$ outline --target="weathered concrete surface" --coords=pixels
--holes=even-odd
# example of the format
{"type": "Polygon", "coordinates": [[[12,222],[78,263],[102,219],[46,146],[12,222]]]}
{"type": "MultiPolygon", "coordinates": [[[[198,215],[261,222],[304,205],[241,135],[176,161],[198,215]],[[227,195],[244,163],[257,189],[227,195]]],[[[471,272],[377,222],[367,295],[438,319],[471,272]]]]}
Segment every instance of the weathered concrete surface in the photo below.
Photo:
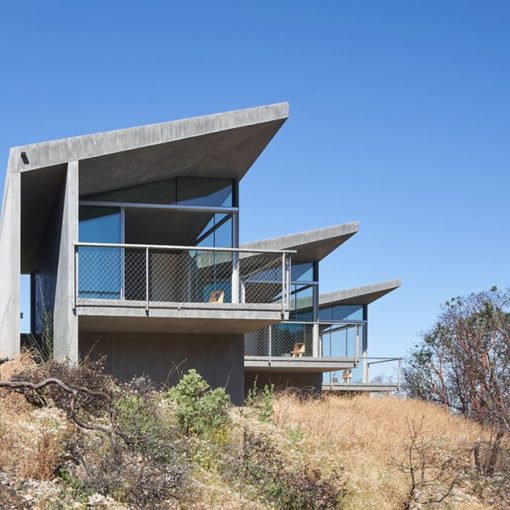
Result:
{"type": "Polygon", "coordinates": [[[246,372],[244,385],[247,392],[251,388],[256,384],[257,388],[263,388],[265,385],[272,384],[279,390],[290,388],[299,390],[308,393],[317,394],[321,392],[322,388],[322,373],[302,373],[254,372],[246,372]]]}
{"type": "MultiPolygon", "coordinates": [[[[173,121],[62,139],[17,147],[13,149],[18,155],[23,151],[27,153],[29,164],[24,167],[24,172],[39,168],[52,166],[77,160],[84,160],[138,149],[221,132],[226,132],[225,139],[233,134],[230,131],[256,125],[275,123],[271,138],[288,116],[288,102],[269,105],[173,121]]],[[[269,138],[264,145],[269,142],[269,138]]]]}
{"type": "Polygon", "coordinates": [[[245,363],[245,371],[262,373],[260,372],[291,373],[296,374],[326,372],[355,368],[355,361],[353,357],[290,357],[285,357],[249,356],[245,356],[244,365],[245,363]]]}
{"type": "Polygon", "coordinates": [[[191,368],[195,368],[208,382],[213,387],[225,387],[235,405],[242,405],[244,397],[244,379],[243,356],[244,340],[242,335],[147,334],[127,333],[103,333],[81,332],[79,344],[81,358],[89,354],[94,356],[107,355],[107,369],[120,380],[129,380],[135,376],[148,375],[157,382],[172,385],[176,383],[181,375],[191,368]]]}
{"type": "Polygon", "coordinates": [[[54,321],[54,354],[57,359],[66,359],[73,363],[78,363],[78,319],[73,310],[74,298],[74,243],[78,241],[78,230],[79,214],[78,197],[79,193],[78,184],[78,175],[79,171],[78,162],[70,162],[68,165],[62,215],[56,284],[54,309],[53,313],[54,321]]]}
{"type": "Polygon", "coordinates": [[[12,157],[11,150],[5,182],[0,225],[0,350],[0,356],[14,357],[20,351],[20,178],[19,169],[16,162],[12,157]]]}
{"type": "Polygon", "coordinates": [[[365,305],[369,304],[401,286],[401,280],[392,280],[389,281],[362,286],[355,288],[341,290],[328,293],[320,294],[319,299],[319,307],[321,308],[333,305],[347,305],[352,304],[361,305],[365,305]]]}
{"type": "Polygon", "coordinates": [[[242,244],[240,248],[251,249],[272,249],[276,250],[293,249],[297,250],[297,254],[292,256],[293,262],[307,261],[308,262],[321,260],[359,231],[359,222],[352,222],[350,223],[342,224],[305,231],[298,233],[242,244]]]}

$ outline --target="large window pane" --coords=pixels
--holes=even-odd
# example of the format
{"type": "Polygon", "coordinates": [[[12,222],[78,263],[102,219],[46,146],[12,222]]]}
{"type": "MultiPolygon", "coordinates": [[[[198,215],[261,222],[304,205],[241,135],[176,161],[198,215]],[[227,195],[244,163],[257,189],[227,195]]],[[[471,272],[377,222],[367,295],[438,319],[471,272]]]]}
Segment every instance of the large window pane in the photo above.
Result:
{"type": "Polygon", "coordinates": [[[225,207],[233,207],[233,183],[231,179],[195,178],[181,177],[177,179],[177,200],[179,204],[198,206],[225,207]]]}
{"type": "MultiPolygon", "coordinates": [[[[121,248],[99,247],[80,247],[78,254],[78,265],[79,269],[78,280],[78,295],[82,298],[107,299],[120,299],[121,293],[121,248]]],[[[79,238],[81,242],[106,243],[121,243],[121,226],[120,209],[107,207],[80,206],[79,238]]]]}
{"type": "Polygon", "coordinates": [[[158,204],[163,204],[167,205],[176,203],[176,178],[165,179],[165,180],[133,186],[107,192],[90,195],[81,197],[82,200],[92,201],[111,202],[139,203],[158,204]]]}
{"type": "Polygon", "coordinates": [[[290,320],[313,321],[313,305],[314,285],[307,285],[291,284],[291,301],[290,320]]]}
{"type": "Polygon", "coordinates": [[[363,320],[363,305],[336,305],[328,307],[319,309],[319,320],[324,321],[359,321],[363,320]]]}
{"type": "Polygon", "coordinates": [[[296,263],[292,264],[291,273],[291,280],[294,281],[310,282],[314,281],[313,267],[313,263],[296,263]]]}

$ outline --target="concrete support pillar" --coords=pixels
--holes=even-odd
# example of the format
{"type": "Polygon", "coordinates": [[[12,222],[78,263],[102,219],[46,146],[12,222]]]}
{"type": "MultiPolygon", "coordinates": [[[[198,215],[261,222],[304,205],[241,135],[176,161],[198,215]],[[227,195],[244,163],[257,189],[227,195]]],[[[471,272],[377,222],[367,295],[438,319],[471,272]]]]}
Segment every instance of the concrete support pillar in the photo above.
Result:
{"type": "Polygon", "coordinates": [[[319,324],[314,322],[312,331],[313,345],[312,353],[313,357],[319,357],[321,354],[321,350],[319,332],[319,324]]]}
{"type": "Polygon", "coordinates": [[[368,361],[367,357],[368,355],[368,326],[366,322],[362,327],[362,383],[369,383],[369,375],[368,370],[369,372],[368,361]]]}
{"type": "Polygon", "coordinates": [[[55,358],[68,361],[74,363],[78,363],[78,318],[74,309],[74,297],[75,293],[74,284],[74,243],[78,241],[79,209],[79,172],[78,161],[68,163],[66,179],[59,253],[53,319],[54,341],[54,352],[55,358]]]}
{"type": "Polygon", "coordinates": [[[19,155],[11,152],[5,182],[0,225],[0,267],[2,274],[0,278],[0,357],[14,358],[20,351],[20,252],[21,246],[20,235],[21,229],[20,222],[21,214],[20,210],[21,196],[21,177],[18,166],[19,155]]]}

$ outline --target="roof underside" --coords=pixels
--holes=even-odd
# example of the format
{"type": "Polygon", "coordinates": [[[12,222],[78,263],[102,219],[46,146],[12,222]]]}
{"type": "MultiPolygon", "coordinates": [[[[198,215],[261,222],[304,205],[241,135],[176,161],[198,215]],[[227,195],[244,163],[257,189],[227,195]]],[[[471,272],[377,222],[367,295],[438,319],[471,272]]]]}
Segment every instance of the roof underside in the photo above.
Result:
{"type": "Polygon", "coordinates": [[[21,197],[22,217],[22,272],[31,271],[43,230],[65,180],[65,173],[68,161],[79,161],[79,176],[80,196],[161,180],[177,176],[190,176],[241,179],[246,173],[288,117],[288,103],[277,104],[163,123],[22,146],[11,149],[9,169],[18,168],[22,175],[21,197]],[[25,152],[28,163],[24,164],[21,159],[21,152],[25,152]]]}
{"type": "Polygon", "coordinates": [[[348,223],[316,229],[255,242],[248,243],[241,245],[242,248],[253,249],[294,249],[298,252],[292,258],[293,262],[314,261],[320,261],[359,231],[359,222],[348,223]]]}
{"type": "Polygon", "coordinates": [[[398,288],[401,284],[400,280],[394,280],[390,281],[363,286],[355,288],[341,290],[319,295],[319,308],[323,308],[334,305],[367,305],[380,298],[392,291],[398,288]]]}

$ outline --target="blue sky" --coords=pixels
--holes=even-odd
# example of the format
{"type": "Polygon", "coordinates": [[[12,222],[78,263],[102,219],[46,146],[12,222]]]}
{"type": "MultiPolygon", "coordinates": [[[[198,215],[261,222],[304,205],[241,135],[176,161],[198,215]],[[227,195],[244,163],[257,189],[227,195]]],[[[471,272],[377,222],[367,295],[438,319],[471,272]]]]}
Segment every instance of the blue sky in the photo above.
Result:
{"type": "Polygon", "coordinates": [[[403,280],[402,288],[372,305],[370,312],[370,352],[373,356],[405,354],[421,332],[433,323],[440,304],[450,297],[509,283],[510,93],[510,3],[457,1],[320,1],[184,2],[148,1],[3,2],[0,20],[1,89],[0,100],[0,157],[5,164],[10,146],[289,100],[290,118],[241,184],[242,242],[359,219],[360,232],[321,264],[321,282],[323,292],[397,277],[403,280]]]}

